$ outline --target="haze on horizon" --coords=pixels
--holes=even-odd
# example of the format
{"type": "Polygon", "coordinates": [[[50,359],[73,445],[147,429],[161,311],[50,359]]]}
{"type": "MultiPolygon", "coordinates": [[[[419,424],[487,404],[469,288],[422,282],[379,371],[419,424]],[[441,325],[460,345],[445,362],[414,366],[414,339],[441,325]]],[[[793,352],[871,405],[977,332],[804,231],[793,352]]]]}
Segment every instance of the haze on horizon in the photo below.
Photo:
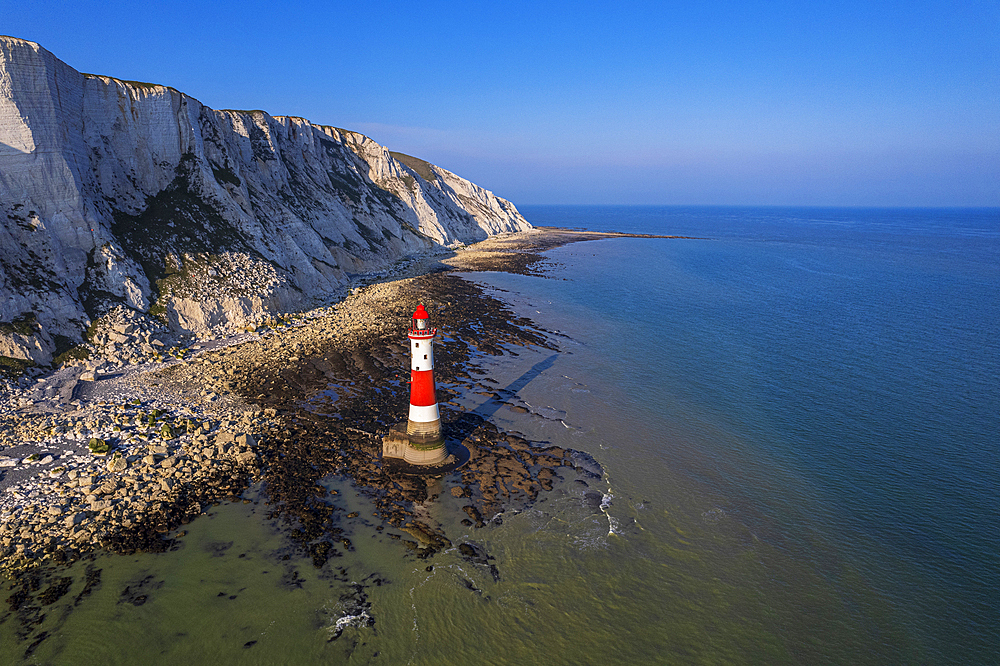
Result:
{"type": "Polygon", "coordinates": [[[214,108],[261,109],[364,132],[387,147],[431,161],[520,204],[568,203],[901,206],[1000,206],[1000,4],[992,0],[844,1],[824,4],[784,0],[769,2],[462,2],[429,0],[415,5],[385,2],[177,2],[167,5],[23,0],[5,7],[0,33],[35,41],[79,71],[171,85],[214,108]]]}

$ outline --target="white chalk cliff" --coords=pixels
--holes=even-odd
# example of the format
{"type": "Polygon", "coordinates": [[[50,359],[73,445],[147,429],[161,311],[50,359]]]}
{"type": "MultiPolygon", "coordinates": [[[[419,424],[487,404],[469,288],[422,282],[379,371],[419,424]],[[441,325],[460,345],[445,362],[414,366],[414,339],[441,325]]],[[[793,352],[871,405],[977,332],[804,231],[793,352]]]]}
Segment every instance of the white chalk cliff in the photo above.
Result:
{"type": "Polygon", "coordinates": [[[220,322],[235,325],[263,311],[299,307],[338,290],[351,274],[377,270],[412,253],[531,227],[511,203],[448,171],[418,159],[391,152],[364,135],[291,117],[273,117],[261,111],[214,110],[170,87],[79,73],[36,43],[0,35],[0,355],[48,363],[56,347],[79,341],[87,324],[111,306],[121,304],[165,317],[175,329],[202,332],[220,322]],[[194,287],[185,281],[197,274],[194,287]]]}

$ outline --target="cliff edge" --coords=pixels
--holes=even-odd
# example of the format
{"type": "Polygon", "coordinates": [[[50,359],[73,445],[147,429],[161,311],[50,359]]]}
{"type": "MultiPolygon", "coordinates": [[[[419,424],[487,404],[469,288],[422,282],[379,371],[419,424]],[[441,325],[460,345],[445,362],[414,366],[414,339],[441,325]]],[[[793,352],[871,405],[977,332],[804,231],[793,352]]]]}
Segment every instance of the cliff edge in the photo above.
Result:
{"type": "Polygon", "coordinates": [[[531,228],[513,204],[448,171],[417,158],[391,152],[364,135],[294,117],[271,116],[261,111],[214,110],[170,87],[80,73],[34,42],[0,36],[0,356],[42,365],[81,340],[91,322],[121,306],[157,317],[175,331],[203,335],[231,332],[279,311],[298,308],[336,293],[353,274],[379,270],[408,255],[531,228]]]}

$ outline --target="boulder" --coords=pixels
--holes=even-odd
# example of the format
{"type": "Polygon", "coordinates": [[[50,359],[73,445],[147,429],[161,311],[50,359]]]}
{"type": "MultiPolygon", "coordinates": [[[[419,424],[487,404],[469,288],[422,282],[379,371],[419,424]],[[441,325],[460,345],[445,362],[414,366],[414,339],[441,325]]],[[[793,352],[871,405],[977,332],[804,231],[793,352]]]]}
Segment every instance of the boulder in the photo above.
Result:
{"type": "Polygon", "coordinates": [[[107,462],[107,469],[112,472],[122,472],[128,467],[125,457],[121,455],[122,454],[117,452],[109,458],[107,462]]]}
{"type": "Polygon", "coordinates": [[[250,434],[241,434],[236,436],[235,442],[242,447],[257,447],[258,443],[254,435],[250,434]]]}
{"type": "Polygon", "coordinates": [[[81,511],[70,514],[66,517],[64,523],[66,527],[72,527],[81,523],[85,520],[86,516],[86,512],[81,511]]]}

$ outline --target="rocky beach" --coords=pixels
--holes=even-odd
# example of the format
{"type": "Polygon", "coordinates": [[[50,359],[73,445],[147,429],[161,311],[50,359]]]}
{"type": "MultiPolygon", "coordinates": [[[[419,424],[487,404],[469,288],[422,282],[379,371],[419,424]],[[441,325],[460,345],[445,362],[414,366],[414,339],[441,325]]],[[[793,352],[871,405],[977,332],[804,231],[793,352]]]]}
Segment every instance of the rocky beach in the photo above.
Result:
{"type": "MultiPolygon", "coordinates": [[[[399,273],[366,276],[339,302],[273,319],[235,336],[216,339],[178,339],[149,319],[123,310],[106,319],[83,360],[70,360],[53,373],[5,381],[0,429],[0,516],[0,567],[14,582],[7,604],[25,623],[59,590],[43,583],[60,580],[59,565],[100,553],[163,552],[184,536],[181,527],[221,502],[264,502],[271,517],[284,526],[288,541],[318,567],[352,546],[340,525],[345,519],[320,481],[332,475],[346,478],[378,507],[373,531],[399,530],[403,552],[426,558],[452,545],[451,537],[427,517],[426,507],[442,490],[461,503],[469,527],[501,521],[505,511],[526,507],[568,472],[581,484],[600,476],[600,467],[585,453],[525,440],[519,433],[505,432],[454,402],[459,393],[474,393],[513,410],[527,411],[512,390],[499,386],[480,368],[479,359],[529,346],[557,351],[559,336],[513,314],[504,303],[461,276],[461,272],[496,270],[538,275],[543,250],[565,243],[609,236],[550,229],[501,236],[455,251],[418,257],[398,267],[399,273]],[[464,444],[471,459],[455,472],[422,477],[381,458],[381,436],[405,414],[407,398],[405,328],[415,304],[423,303],[441,330],[437,378],[444,427],[450,445],[464,444]]],[[[485,564],[489,554],[465,543],[462,553],[485,564]]]]}

